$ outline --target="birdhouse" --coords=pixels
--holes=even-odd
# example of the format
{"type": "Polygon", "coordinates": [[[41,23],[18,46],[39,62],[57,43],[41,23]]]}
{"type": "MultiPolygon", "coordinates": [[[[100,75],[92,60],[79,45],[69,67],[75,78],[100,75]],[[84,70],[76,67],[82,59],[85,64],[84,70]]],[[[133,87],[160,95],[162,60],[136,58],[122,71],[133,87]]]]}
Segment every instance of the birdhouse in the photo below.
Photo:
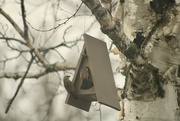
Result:
{"type": "Polygon", "coordinates": [[[117,110],[120,110],[118,97],[116,89],[111,66],[109,56],[107,49],[106,43],[93,37],[86,34],[84,34],[84,44],[78,64],[72,81],[75,87],[77,97],[76,99],[71,95],[69,93],[66,99],[66,103],[75,107],[82,109],[82,110],[89,111],[90,107],[92,101],[97,101],[102,104],[106,105],[113,108],[117,110]]]}

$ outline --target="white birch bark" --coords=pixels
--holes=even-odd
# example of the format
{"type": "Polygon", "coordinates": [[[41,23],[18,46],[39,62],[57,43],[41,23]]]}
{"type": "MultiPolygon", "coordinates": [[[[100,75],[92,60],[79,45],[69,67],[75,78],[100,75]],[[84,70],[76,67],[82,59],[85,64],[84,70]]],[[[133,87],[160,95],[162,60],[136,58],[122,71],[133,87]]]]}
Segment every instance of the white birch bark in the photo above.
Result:
{"type": "MultiPolygon", "coordinates": [[[[177,95],[178,91],[176,86],[179,82],[176,75],[177,71],[171,74],[167,71],[171,66],[175,66],[180,65],[180,44],[179,46],[180,41],[179,37],[180,33],[180,23],[179,19],[180,15],[178,11],[178,15],[174,16],[171,12],[175,9],[179,11],[180,7],[176,7],[169,11],[170,21],[163,26],[158,28],[158,31],[154,33],[153,38],[149,42],[146,47],[146,53],[149,58],[149,60],[155,67],[159,68],[160,73],[164,74],[166,73],[165,77],[167,82],[168,83],[162,86],[165,91],[165,98],[159,98],[155,100],[143,101],[132,100],[124,99],[124,113],[125,117],[123,119],[120,111],[119,120],[128,121],[180,121],[180,114],[177,95]],[[167,36],[173,37],[167,44],[165,41],[167,36]],[[157,37],[159,42],[154,41],[157,37]]],[[[123,27],[125,27],[124,31],[129,38],[135,38],[135,31],[139,30],[139,29],[144,31],[146,36],[153,26],[155,22],[155,16],[147,9],[150,9],[147,3],[142,0],[137,1],[135,0],[130,0],[124,4],[124,10],[123,27]]],[[[120,13],[123,11],[119,12],[120,13]]],[[[117,12],[116,15],[117,17],[117,12]]]]}
{"type": "MultiPolygon", "coordinates": [[[[125,0],[125,3],[118,3],[115,12],[112,18],[108,13],[106,14],[102,8],[97,0],[90,1],[86,0],[82,0],[88,7],[96,17],[101,26],[102,32],[108,35],[113,41],[119,50],[123,53],[130,48],[131,42],[135,37],[137,32],[143,32],[143,34],[147,39],[142,48],[139,48],[141,52],[138,56],[135,51],[134,57],[130,58],[130,61],[132,58],[133,69],[142,70],[147,67],[148,68],[147,64],[152,65],[160,70],[157,73],[165,78],[161,84],[161,85],[165,92],[163,99],[157,96],[149,98],[146,98],[148,93],[143,93],[146,95],[141,95],[143,98],[137,100],[132,97],[128,96],[120,103],[122,110],[119,115],[119,120],[130,121],[180,121],[180,115],[178,101],[178,96],[177,96],[179,88],[179,81],[176,75],[178,71],[177,67],[180,65],[180,15],[180,5],[175,5],[166,11],[166,13],[161,15],[157,14],[151,9],[149,4],[150,0],[125,0]],[[141,69],[135,65],[143,65],[142,69],[141,69]],[[122,25],[118,26],[117,21],[122,25]],[[175,68],[174,70],[171,68],[175,68]]],[[[127,84],[128,88],[128,92],[131,93],[131,84],[127,84]]],[[[150,72],[149,78],[153,77],[150,72]]],[[[136,81],[131,78],[130,82],[131,81],[136,81]]],[[[121,66],[125,63],[126,62],[122,62],[121,66]]],[[[148,84],[152,82],[147,81],[148,84]]],[[[158,89],[156,87],[154,90],[158,89]]],[[[143,76],[148,79],[147,77],[143,76]]]]}

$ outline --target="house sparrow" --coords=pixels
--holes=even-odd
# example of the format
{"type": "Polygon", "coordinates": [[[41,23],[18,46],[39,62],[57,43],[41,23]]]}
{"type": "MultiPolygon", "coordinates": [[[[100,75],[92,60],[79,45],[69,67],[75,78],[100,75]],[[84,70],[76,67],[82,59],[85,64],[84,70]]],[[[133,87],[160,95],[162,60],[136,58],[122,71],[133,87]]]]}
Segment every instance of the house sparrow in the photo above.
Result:
{"type": "Polygon", "coordinates": [[[70,76],[65,76],[63,80],[65,89],[66,89],[66,91],[76,99],[77,99],[77,95],[75,93],[75,88],[73,84],[69,79],[70,76]]]}
{"type": "Polygon", "coordinates": [[[84,89],[89,89],[93,87],[94,85],[91,79],[91,75],[89,67],[86,66],[82,68],[80,72],[80,79],[82,80],[82,84],[80,88],[86,90],[84,89]]]}
{"type": "Polygon", "coordinates": [[[111,2],[113,1],[110,0],[101,0],[102,5],[111,15],[112,6],[111,2]]]}

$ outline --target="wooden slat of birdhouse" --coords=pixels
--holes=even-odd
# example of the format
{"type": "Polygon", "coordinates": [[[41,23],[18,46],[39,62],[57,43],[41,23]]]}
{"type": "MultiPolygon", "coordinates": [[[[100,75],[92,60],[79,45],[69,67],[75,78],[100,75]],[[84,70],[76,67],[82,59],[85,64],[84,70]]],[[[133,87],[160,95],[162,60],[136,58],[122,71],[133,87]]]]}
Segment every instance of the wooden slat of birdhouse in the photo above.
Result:
{"type": "Polygon", "coordinates": [[[76,73],[75,73],[73,81],[75,82],[75,86],[77,94],[80,96],[82,96],[90,94],[95,94],[94,88],[93,88],[86,90],[81,89],[82,82],[82,78],[81,80],[80,75],[82,68],[87,67],[89,67],[88,57],[86,53],[86,48],[84,48],[81,53],[78,66],[77,65],[76,73]]]}
{"type": "Polygon", "coordinates": [[[88,89],[81,89],[81,88],[83,81],[80,77],[81,70],[85,67],[89,67],[88,56],[86,52],[86,48],[84,47],[81,53],[77,68],[76,67],[76,71],[73,79],[76,91],[76,92],[78,96],[79,97],[86,100],[91,101],[96,101],[95,91],[94,89],[94,85],[92,88],[88,89]]]}
{"type": "Polygon", "coordinates": [[[118,98],[114,80],[111,66],[109,56],[107,49],[106,43],[102,41],[90,36],[85,34],[84,36],[86,49],[88,57],[88,60],[92,75],[94,85],[97,99],[100,103],[107,105],[115,109],[120,110],[118,98]]]}
{"type": "Polygon", "coordinates": [[[178,65],[177,73],[177,77],[180,78],[180,65],[178,65]]]}
{"type": "MultiPolygon", "coordinates": [[[[78,77],[79,73],[79,70],[82,65],[81,65],[83,61],[83,57],[81,55],[80,58],[78,62],[74,76],[72,82],[74,83],[76,91],[76,93],[78,97],[76,100],[73,96],[72,97],[69,93],[66,99],[66,103],[73,106],[81,109],[87,111],[89,111],[91,103],[91,101],[82,99],[83,98],[79,97],[79,94],[81,94],[79,87],[80,87],[79,76],[78,77]]],[[[82,50],[82,53],[86,52],[85,51],[85,44],[82,50]]]]}
{"type": "Polygon", "coordinates": [[[91,105],[91,101],[85,100],[81,98],[77,97],[79,98],[76,99],[72,96],[68,94],[66,101],[66,103],[77,108],[81,109],[85,111],[89,111],[91,105]]]}

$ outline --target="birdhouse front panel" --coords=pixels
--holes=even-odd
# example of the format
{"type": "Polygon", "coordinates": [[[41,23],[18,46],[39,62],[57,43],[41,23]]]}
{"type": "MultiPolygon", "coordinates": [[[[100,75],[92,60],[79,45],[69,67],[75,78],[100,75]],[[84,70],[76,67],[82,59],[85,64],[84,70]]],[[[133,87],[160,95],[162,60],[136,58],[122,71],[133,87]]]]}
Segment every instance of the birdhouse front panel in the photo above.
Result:
{"type": "Polygon", "coordinates": [[[72,79],[76,81],[75,82],[74,84],[76,89],[76,93],[79,95],[94,94],[95,94],[94,86],[92,80],[91,73],[90,71],[87,57],[86,57],[83,55],[82,54],[85,54],[83,53],[82,53],[80,59],[81,61],[80,65],[79,63],[79,68],[78,68],[76,76],[73,76],[76,78],[72,79]]]}
{"type": "Polygon", "coordinates": [[[92,79],[92,77],[91,72],[89,67],[88,58],[86,56],[82,55],[83,53],[81,55],[82,60],[81,58],[81,63],[80,63],[78,71],[77,69],[77,74],[75,80],[76,80],[74,84],[76,89],[76,94],[77,92],[78,97],[88,100],[95,101],[97,100],[96,97],[94,85],[92,79]]]}

